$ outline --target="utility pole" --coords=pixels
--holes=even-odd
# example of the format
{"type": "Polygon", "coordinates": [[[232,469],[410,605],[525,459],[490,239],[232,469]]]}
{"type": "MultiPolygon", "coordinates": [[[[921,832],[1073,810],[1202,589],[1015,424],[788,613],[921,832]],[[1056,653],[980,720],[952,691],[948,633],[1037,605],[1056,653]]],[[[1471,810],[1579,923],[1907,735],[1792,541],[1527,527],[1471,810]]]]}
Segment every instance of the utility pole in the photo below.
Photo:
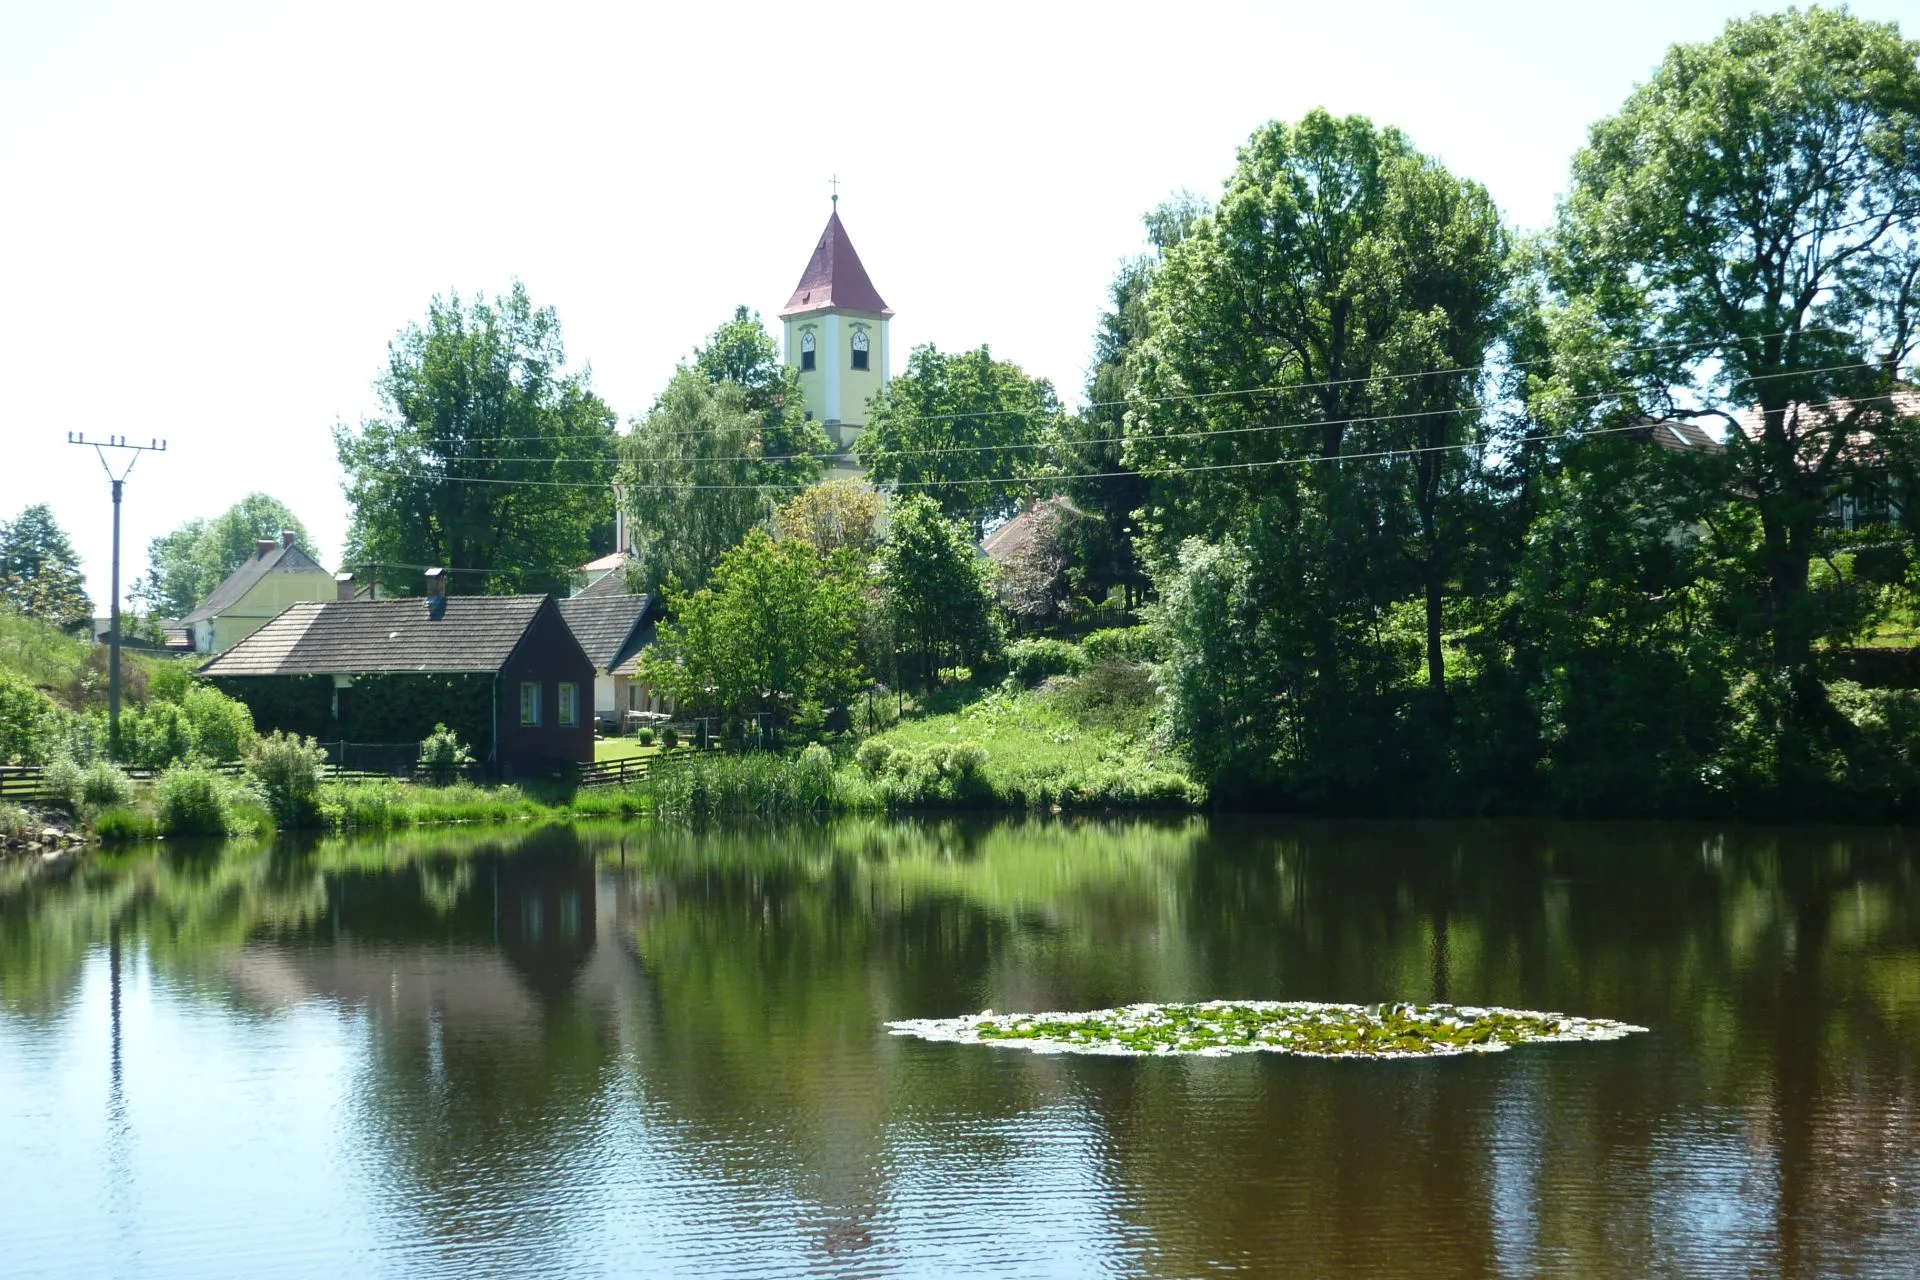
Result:
{"type": "Polygon", "coordinates": [[[68,443],[93,447],[110,481],[113,510],[112,523],[112,557],[109,641],[110,651],[109,690],[109,741],[116,753],[119,745],[119,721],[121,697],[120,630],[120,545],[121,507],[124,483],[142,452],[165,452],[168,446],[164,440],[152,439],[148,445],[130,445],[124,436],[108,436],[103,440],[88,440],[83,433],[68,432],[68,443]],[[124,450],[131,455],[120,473],[115,475],[106,455],[106,449],[124,450]]]}

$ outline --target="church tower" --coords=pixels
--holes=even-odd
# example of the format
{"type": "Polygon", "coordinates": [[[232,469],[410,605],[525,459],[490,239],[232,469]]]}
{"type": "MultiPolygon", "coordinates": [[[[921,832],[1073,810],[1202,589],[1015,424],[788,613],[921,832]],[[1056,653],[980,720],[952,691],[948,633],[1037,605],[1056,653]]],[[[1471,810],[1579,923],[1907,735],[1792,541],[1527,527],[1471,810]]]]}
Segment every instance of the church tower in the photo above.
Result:
{"type": "MultiPolygon", "coordinates": [[[[836,194],[834,209],[795,291],[779,317],[783,320],[785,361],[798,372],[808,418],[822,423],[837,452],[848,452],[865,427],[868,403],[889,381],[889,320],[893,313],[876,291],[838,216],[836,194]]],[[[849,474],[852,460],[834,465],[835,474],[849,474]]]]}

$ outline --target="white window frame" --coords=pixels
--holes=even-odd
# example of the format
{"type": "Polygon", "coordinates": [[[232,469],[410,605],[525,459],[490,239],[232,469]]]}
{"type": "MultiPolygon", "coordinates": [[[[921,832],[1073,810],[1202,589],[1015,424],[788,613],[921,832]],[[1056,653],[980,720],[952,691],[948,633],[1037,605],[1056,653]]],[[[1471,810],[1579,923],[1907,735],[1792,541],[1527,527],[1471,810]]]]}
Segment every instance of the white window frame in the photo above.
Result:
{"type": "Polygon", "coordinates": [[[579,724],[579,685],[574,682],[559,682],[557,686],[557,723],[560,728],[577,728],[579,724]]]}
{"type": "Polygon", "coordinates": [[[542,726],[542,684],[536,681],[522,681],[520,685],[520,725],[524,728],[537,728],[542,726]]]}

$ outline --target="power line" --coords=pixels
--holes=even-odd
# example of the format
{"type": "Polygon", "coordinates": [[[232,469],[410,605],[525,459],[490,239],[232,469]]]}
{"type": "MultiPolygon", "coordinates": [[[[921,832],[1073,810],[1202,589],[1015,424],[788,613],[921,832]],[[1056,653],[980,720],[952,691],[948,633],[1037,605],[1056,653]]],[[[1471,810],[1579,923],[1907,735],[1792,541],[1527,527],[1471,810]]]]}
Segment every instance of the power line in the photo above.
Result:
{"type": "MultiPolygon", "coordinates": [[[[1128,398],[1088,402],[1083,409],[1123,407],[1134,403],[1157,404],[1326,389],[1380,381],[1401,381],[1492,370],[1519,370],[1553,362],[1551,357],[1524,361],[1487,361],[1480,364],[1300,383],[1269,384],[1230,390],[1171,394],[1157,397],[1128,398]]],[[[1613,354],[1632,354],[1678,347],[1721,347],[1733,344],[1721,339],[1677,339],[1616,349],[1613,354]]],[[[1017,408],[919,415],[917,421],[943,421],[1002,416],[1025,412],[1017,408]]],[[[1783,330],[1751,335],[1738,341],[1755,341],[1801,333],[1830,333],[1845,336],[1845,331],[1816,326],[1797,330],[1783,330]]],[[[548,436],[464,436],[465,443],[498,443],[551,440],[548,436]]],[[[698,437],[716,434],[710,429],[659,434],[659,438],[698,437]]],[[[1802,370],[1780,375],[1759,375],[1747,381],[1777,376],[1801,376],[1822,370],[1802,370]]],[[[561,439],[591,442],[594,438],[582,436],[561,439]]],[[[1863,362],[1857,367],[1879,367],[1875,362],[1863,362]]],[[[615,436],[616,441],[634,438],[632,434],[615,436]]]]}
{"type": "MultiPolygon", "coordinates": [[[[1209,438],[1287,430],[1323,429],[1334,426],[1353,426],[1480,411],[1498,406],[1475,402],[1467,405],[1379,414],[1341,419],[1311,420],[1192,431],[1090,437],[984,445],[931,446],[887,451],[890,457],[898,457],[1079,447],[1102,444],[1122,444],[1126,442],[1209,438]]],[[[831,461],[845,455],[840,451],[826,453],[718,456],[691,458],[622,458],[617,465],[681,465],[689,463],[831,461]]],[[[454,459],[463,463],[524,463],[562,465],[608,465],[603,458],[525,457],[483,455],[454,459]]],[[[1879,367],[1874,362],[1854,362],[1782,373],[1755,376],[1750,382],[1879,367]]],[[[1618,389],[1567,398],[1571,402],[1599,401],[1620,393],[1618,389]]]]}
{"type": "MultiPolygon", "coordinates": [[[[1488,441],[1409,447],[1326,455],[1050,475],[887,481],[893,489],[1021,483],[1036,481],[1047,483],[1127,477],[1153,479],[1179,475],[1231,471],[1250,471],[1262,467],[1315,465],[1321,463],[1387,459],[1488,448],[1488,441]]],[[[574,481],[460,476],[442,473],[435,477],[443,481],[503,486],[600,489],[607,486],[607,481],[574,481]]],[[[1549,432],[1513,437],[1503,443],[1511,445],[1556,440],[1576,442],[1598,436],[1646,430],[1654,423],[1644,421],[1625,426],[1577,431],[1549,432]]],[[[785,490],[800,491],[812,486],[804,484],[773,482],[762,484],[716,484],[663,482],[630,487],[691,491],[785,490]]],[[[1861,404],[1895,400],[1893,395],[1853,398],[1850,403],[1861,404]]]]}

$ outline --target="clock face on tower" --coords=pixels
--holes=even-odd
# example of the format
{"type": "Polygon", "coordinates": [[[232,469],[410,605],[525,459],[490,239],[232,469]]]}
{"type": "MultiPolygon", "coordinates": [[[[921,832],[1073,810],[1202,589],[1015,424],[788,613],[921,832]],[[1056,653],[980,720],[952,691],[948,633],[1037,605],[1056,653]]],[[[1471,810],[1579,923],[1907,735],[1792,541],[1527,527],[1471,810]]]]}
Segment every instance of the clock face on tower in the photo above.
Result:
{"type": "Polygon", "coordinates": [[[815,368],[816,360],[816,338],[814,332],[810,329],[802,333],[801,344],[801,356],[800,367],[802,371],[810,371],[815,368]]]}
{"type": "Polygon", "coordinates": [[[853,333],[851,341],[852,368],[865,371],[869,366],[869,340],[865,329],[859,329],[853,333]]]}

